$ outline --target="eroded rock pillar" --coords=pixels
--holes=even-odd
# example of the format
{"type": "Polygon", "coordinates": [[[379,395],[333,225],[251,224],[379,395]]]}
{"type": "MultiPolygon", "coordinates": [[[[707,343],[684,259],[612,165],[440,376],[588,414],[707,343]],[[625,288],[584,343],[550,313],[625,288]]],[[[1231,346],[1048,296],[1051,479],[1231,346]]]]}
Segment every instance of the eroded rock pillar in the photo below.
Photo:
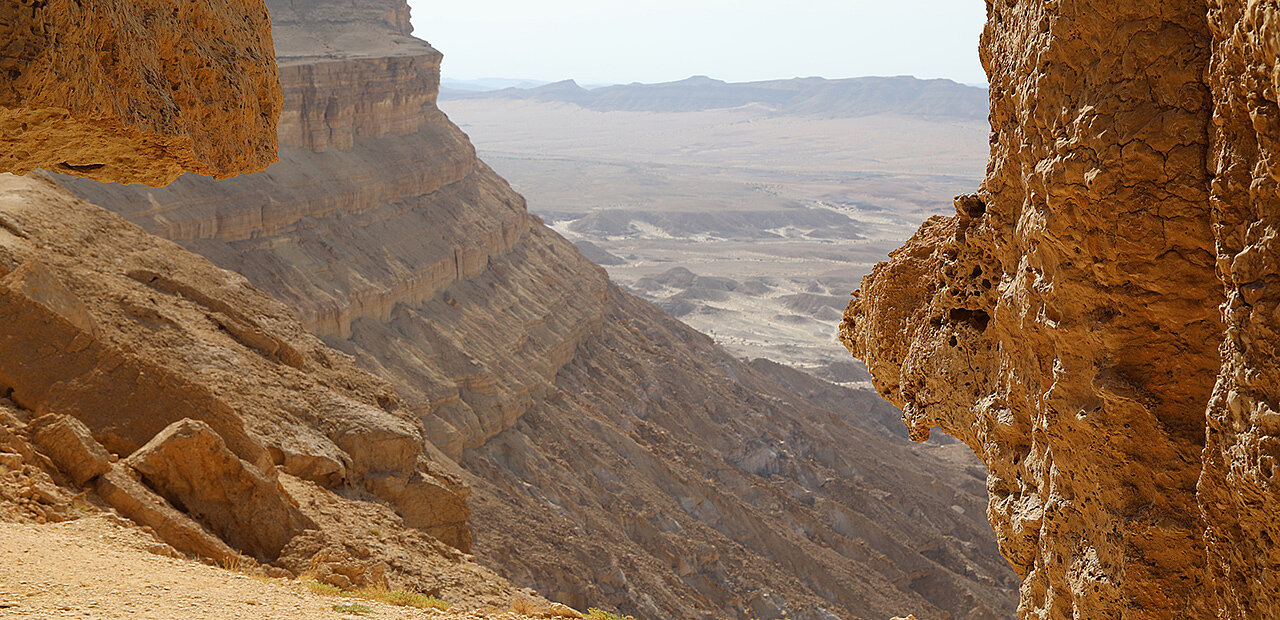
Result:
{"type": "Polygon", "coordinates": [[[992,158],[980,192],[957,199],[957,217],[931,219],[912,240],[865,279],[841,326],[841,338],[855,355],[867,361],[879,390],[902,409],[916,439],[936,426],[966,442],[989,466],[990,516],[1004,554],[1024,578],[1020,612],[1023,618],[1210,618],[1205,579],[1204,523],[1194,497],[1204,439],[1204,412],[1219,365],[1221,286],[1216,279],[1206,163],[1212,102],[1203,80],[1211,48],[1204,3],[1190,0],[1012,0],[991,3],[981,54],[992,85],[992,158]]]}

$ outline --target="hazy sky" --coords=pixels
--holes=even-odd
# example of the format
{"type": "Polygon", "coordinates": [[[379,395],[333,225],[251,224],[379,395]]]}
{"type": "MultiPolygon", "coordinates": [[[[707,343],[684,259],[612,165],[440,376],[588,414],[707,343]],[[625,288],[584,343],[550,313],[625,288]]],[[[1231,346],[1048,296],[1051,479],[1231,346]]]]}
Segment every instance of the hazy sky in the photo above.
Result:
{"type": "Polygon", "coordinates": [[[829,78],[908,74],[923,77],[945,77],[968,83],[986,83],[977,55],[978,37],[985,19],[985,1],[973,0],[474,0],[462,2],[411,0],[415,33],[445,53],[444,76],[459,79],[494,77],[554,80],[573,78],[582,83],[668,82],[701,73],[732,82],[817,75],[829,78]]]}

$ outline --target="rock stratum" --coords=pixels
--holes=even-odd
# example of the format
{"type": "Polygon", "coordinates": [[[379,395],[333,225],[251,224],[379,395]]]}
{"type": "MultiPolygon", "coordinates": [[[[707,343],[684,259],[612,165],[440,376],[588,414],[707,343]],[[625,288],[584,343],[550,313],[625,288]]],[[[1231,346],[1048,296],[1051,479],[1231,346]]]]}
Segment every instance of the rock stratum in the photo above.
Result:
{"type": "Polygon", "coordinates": [[[0,7],[0,171],[21,174],[40,168],[107,181],[165,185],[184,172],[196,172],[220,178],[260,170],[275,161],[277,120],[282,107],[268,14],[262,0],[230,0],[218,3],[153,0],[84,3],[79,0],[14,0],[0,7]]]}
{"type": "MultiPolygon", "coordinates": [[[[287,490],[322,533],[345,512],[307,510],[314,492],[341,488],[403,523],[395,536],[427,536],[465,550],[512,582],[578,608],[605,607],[647,618],[884,618],[909,607],[921,618],[1001,618],[1013,612],[1015,578],[999,557],[981,509],[985,494],[968,458],[944,449],[914,447],[879,422],[887,412],[868,395],[842,391],[867,417],[830,405],[832,386],[769,364],[746,365],[698,333],[610,283],[605,272],[526,211],[524,200],[477,158],[468,138],[435,107],[441,54],[410,35],[405,2],[270,1],[285,107],[280,125],[280,161],[261,173],[224,180],[187,174],[165,188],[107,184],[58,175],[61,186],[246,278],[236,285],[275,296],[335,353],[305,334],[285,339],[266,321],[230,302],[211,311],[229,317],[216,337],[236,339],[276,374],[239,371],[218,393],[229,399],[251,398],[256,381],[318,382],[324,389],[303,389],[244,424],[264,451],[245,455],[209,417],[168,415],[204,421],[247,463],[271,462],[287,490]],[[345,435],[348,417],[367,422],[358,436],[345,435]],[[306,442],[288,442],[287,421],[306,442]],[[350,372],[354,385],[325,383],[350,372]]],[[[126,268],[132,286],[160,291],[182,303],[204,303],[164,264],[126,268]]],[[[119,451],[170,454],[146,445],[157,436],[200,438],[201,432],[158,424],[130,435],[119,451]]],[[[293,557],[330,557],[323,543],[306,532],[290,540],[278,565],[294,570],[293,557]]],[[[175,493],[185,475],[162,467],[163,479],[148,481],[162,495],[175,493]]],[[[229,494],[206,488],[200,501],[223,502],[229,494]]],[[[208,453],[216,442],[186,438],[208,453]]],[[[241,472],[225,455],[209,459],[241,472]]],[[[496,579],[490,597],[507,592],[496,579]]]]}
{"type": "Polygon", "coordinates": [[[899,407],[916,440],[938,427],[972,447],[988,467],[989,515],[1004,554],[1022,578],[1020,617],[1257,618],[1279,614],[1274,540],[1276,432],[1277,253],[1273,246],[1279,210],[1276,162],[1279,10],[1262,2],[1048,2],[1021,0],[991,4],[981,52],[991,83],[992,154],[987,177],[977,194],[957,197],[955,218],[934,218],[865,280],[846,313],[840,336],[854,355],[866,361],[879,391],[899,407]]]}

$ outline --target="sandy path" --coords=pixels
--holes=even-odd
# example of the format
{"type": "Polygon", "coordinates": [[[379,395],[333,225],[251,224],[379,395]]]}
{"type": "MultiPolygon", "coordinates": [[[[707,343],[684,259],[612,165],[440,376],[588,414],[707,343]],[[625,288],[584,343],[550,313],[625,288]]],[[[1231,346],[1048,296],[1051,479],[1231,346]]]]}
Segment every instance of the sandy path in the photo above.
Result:
{"type": "Polygon", "coordinates": [[[195,619],[269,619],[300,618],[335,619],[350,618],[459,620],[476,618],[512,620],[525,617],[506,613],[484,614],[411,609],[367,601],[354,601],[314,594],[292,581],[256,578],[182,559],[176,559],[147,551],[163,549],[140,530],[121,526],[106,516],[95,516],[55,525],[32,525],[0,523],[0,618],[64,618],[195,619]],[[363,616],[335,611],[334,606],[352,602],[367,606],[374,612],[363,616]]]}

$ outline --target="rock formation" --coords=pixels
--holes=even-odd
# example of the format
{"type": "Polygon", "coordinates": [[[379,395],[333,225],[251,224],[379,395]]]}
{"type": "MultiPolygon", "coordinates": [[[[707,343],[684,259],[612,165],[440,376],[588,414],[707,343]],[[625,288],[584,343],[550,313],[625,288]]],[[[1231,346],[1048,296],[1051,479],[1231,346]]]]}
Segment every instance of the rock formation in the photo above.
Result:
{"type": "Polygon", "coordinates": [[[38,167],[105,181],[165,185],[184,172],[196,172],[220,178],[262,169],[275,160],[277,120],[282,106],[273,56],[270,22],[262,0],[232,0],[217,3],[150,0],[85,4],[77,0],[16,0],[0,6],[0,172],[24,174],[38,167]]]}
{"type": "Polygon", "coordinates": [[[989,515],[1004,554],[1022,578],[1022,617],[1247,618],[1275,615],[1274,545],[1267,534],[1275,507],[1270,432],[1275,390],[1275,262],[1270,244],[1277,201],[1272,149],[1279,130],[1276,104],[1277,10],[1262,2],[1162,2],[1061,3],[1021,0],[991,4],[981,54],[991,80],[992,155],[987,178],[976,195],[957,197],[955,218],[935,218],[867,278],[847,311],[840,338],[868,364],[880,392],[903,409],[903,418],[918,440],[937,427],[967,443],[988,464],[989,515]]]}
{"type": "MultiPolygon", "coordinates": [[[[299,572],[295,557],[327,558],[325,577],[338,584],[375,573],[378,557],[404,558],[368,543],[335,538],[342,519],[329,509],[309,512],[303,477],[325,486],[333,477],[356,481],[418,532],[465,548],[468,509],[477,557],[515,582],[575,607],[599,606],[653,619],[889,617],[906,606],[921,617],[1001,618],[1012,614],[1014,577],[998,556],[981,510],[985,493],[963,459],[950,460],[897,439],[878,422],[824,409],[718,348],[708,339],[616,287],[571,244],[526,212],[523,199],[477,158],[468,138],[434,106],[441,55],[409,34],[404,0],[352,3],[333,0],[270,1],[286,105],[282,118],[280,162],[259,174],[220,181],[188,174],[166,188],[146,189],[57,177],[71,191],[228,268],[287,304],[307,328],[395,387],[401,406],[373,417],[420,425],[427,444],[408,471],[411,442],[370,432],[348,442],[304,430],[337,418],[326,411],[301,424],[302,447],[269,433],[270,459],[288,471],[281,483],[330,538],[295,537],[278,564],[299,572]],[[375,454],[391,454],[393,463],[369,465],[375,454]]],[[[300,360],[311,373],[311,355],[261,322],[238,318],[225,328],[277,360],[300,360]]],[[[178,291],[176,274],[152,267],[140,280],[178,291]]]]}

